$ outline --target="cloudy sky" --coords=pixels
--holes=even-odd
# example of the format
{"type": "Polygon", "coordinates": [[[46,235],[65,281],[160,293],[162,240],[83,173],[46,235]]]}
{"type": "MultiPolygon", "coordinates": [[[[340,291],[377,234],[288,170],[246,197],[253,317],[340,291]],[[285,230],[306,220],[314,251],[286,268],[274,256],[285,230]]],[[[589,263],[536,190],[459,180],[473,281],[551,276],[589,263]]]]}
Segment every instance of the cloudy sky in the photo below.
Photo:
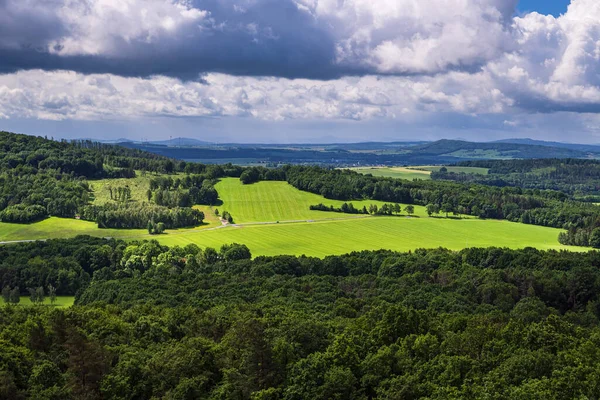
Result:
{"type": "Polygon", "coordinates": [[[600,144],[600,0],[441,0],[0,0],[0,129],[68,138],[94,137],[99,138],[161,139],[182,136],[222,142],[313,142],[458,138],[477,140],[521,137],[600,144]]]}

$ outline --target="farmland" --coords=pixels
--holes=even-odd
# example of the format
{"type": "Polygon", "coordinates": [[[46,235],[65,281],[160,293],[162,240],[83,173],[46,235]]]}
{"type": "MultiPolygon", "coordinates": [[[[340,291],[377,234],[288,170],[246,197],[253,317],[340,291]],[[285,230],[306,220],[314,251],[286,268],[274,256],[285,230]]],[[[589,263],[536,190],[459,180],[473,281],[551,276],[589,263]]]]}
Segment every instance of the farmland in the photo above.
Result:
{"type": "MultiPolygon", "coordinates": [[[[370,174],[377,177],[387,177],[412,180],[419,179],[430,179],[431,172],[440,170],[441,166],[417,166],[413,167],[382,167],[354,168],[353,170],[362,174],[370,174]]],[[[487,168],[466,167],[456,166],[447,166],[446,168],[448,172],[463,173],[468,173],[485,175],[489,172],[487,168]]]]}
{"type": "Polygon", "coordinates": [[[561,246],[556,239],[560,230],[549,228],[493,220],[429,218],[385,217],[353,217],[344,220],[262,225],[248,225],[194,233],[165,235],[160,238],[160,242],[167,245],[184,245],[194,243],[204,246],[217,247],[225,243],[244,243],[252,250],[253,255],[269,255],[286,254],[320,256],[363,250],[386,249],[405,251],[421,248],[432,248],[443,247],[456,250],[469,247],[484,247],[493,246],[514,248],[533,247],[541,249],[569,249],[575,251],[585,250],[584,248],[561,246]]]}
{"type": "MultiPolygon", "coordinates": [[[[487,175],[490,169],[484,168],[473,167],[455,166],[445,166],[447,172],[476,174],[483,175],[487,175]]],[[[408,167],[412,170],[427,171],[431,172],[438,171],[443,167],[440,166],[419,166],[415,167],[408,167]]]]}
{"type": "MultiPolygon", "coordinates": [[[[227,210],[234,216],[236,226],[223,227],[208,206],[200,207],[207,216],[204,226],[186,229],[170,230],[164,235],[152,236],[143,230],[98,229],[95,223],[71,219],[52,217],[40,222],[27,225],[0,223],[0,241],[61,238],[85,235],[120,238],[128,240],[158,239],[164,245],[183,245],[194,243],[202,247],[219,247],[223,244],[235,242],[247,244],[254,255],[301,254],[320,256],[345,253],[350,251],[385,248],[402,251],[424,248],[444,247],[457,250],[467,247],[499,246],[512,248],[535,247],[541,249],[559,249],[586,250],[582,248],[561,246],[557,241],[558,229],[493,220],[483,220],[472,218],[428,218],[423,207],[415,206],[415,216],[360,216],[309,210],[309,205],[322,203],[339,207],[344,202],[325,199],[318,195],[297,190],[285,182],[260,182],[250,185],[243,185],[236,178],[224,178],[216,186],[223,204],[217,207],[222,211],[227,210]]],[[[383,204],[376,201],[353,201],[357,208],[371,204],[383,204]]],[[[140,177],[138,182],[129,185],[141,187],[136,191],[142,195],[144,185],[140,177]]],[[[105,187],[108,182],[93,182],[93,188],[105,187]]],[[[102,201],[102,195],[96,195],[96,201],[102,201]]]]}
{"type": "MultiPolygon", "coordinates": [[[[54,304],[52,305],[49,297],[45,297],[44,302],[40,305],[45,306],[51,306],[59,308],[69,307],[73,305],[75,300],[74,296],[57,296],[54,304]]],[[[20,306],[32,306],[33,304],[28,296],[21,296],[20,301],[18,304],[20,306]]]]}
{"type": "Polygon", "coordinates": [[[421,179],[430,179],[430,171],[418,170],[406,167],[370,167],[366,168],[354,168],[353,170],[359,173],[364,174],[370,174],[377,177],[388,177],[400,179],[406,179],[410,180],[421,179]]]}
{"type": "MultiPolygon", "coordinates": [[[[310,205],[321,203],[338,207],[342,205],[344,201],[329,200],[318,195],[298,190],[285,182],[273,181],[264,181],[249,185],[242,185],[238,179],[232,178],[224,178],[216,186],[223,202],[219,209],[228,211],[234,216],[236,223],[311,220],[328,219],[334,217],[343,217],[344,215],[309,210],[310,205]]],[[[380,206],[385,202],[369,200],[350,201],[357,208],[368,207],[371,203],[380,206]]],[[[426,216],[425,207],[415,206],[415,216],[426,216]]]]}
{"type": "Polygon", "coordinates": [[[111,201],[109,188],[125,187],[129,187],[131,191],[131,200],[137,202],[146,201],[146,193],[149,188],[149,176],[138,176],[137,177],[128,179],[124,178],[116,179],[107,179],[90,181],[90,185],[94,193],[94,204],[100,205],[111,201]]]}

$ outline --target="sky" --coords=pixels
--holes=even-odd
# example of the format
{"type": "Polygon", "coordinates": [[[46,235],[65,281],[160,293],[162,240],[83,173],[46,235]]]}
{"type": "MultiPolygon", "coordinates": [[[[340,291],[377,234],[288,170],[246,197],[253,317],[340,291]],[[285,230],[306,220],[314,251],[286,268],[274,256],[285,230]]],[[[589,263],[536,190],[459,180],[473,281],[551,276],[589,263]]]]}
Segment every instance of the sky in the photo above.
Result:
{"type": "Polygon", "coordinates": [[[570,2],[570,0],[521,0],[518,5],[518,11],[527,13],[534,11],[543,14],[550,14],[557,17],[565,13],[570,2]]]}
{"type": "Polygon", "coordinates": [[[189,137],[216,142],[277,143],[463,139],[481,141],[518,137],[567,142],[600,143],[600,1],[594,0],[281,0],[0,0],[0,129],[59,138],[81,138],[150,140],[174,137],[189,137]]]}

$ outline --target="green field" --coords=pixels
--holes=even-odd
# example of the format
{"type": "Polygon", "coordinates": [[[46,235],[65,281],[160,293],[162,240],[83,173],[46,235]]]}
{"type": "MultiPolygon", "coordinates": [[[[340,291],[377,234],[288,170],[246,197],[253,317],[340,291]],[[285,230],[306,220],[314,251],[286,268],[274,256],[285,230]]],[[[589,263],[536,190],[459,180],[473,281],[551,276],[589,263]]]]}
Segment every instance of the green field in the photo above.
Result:
{"type": "Polygon", "coordinates": [[[217,247],[225,243],[237,242],[246,244],[255,255],[293,254],[298,255],[323,256],[361,250],[388,249],[403,251],[425,248],[443,247],[456,250],[468,247],[486,247],[493,246],[514,248],[533,247],[541,249],[567,249],[575,251],[582,251],[586,248],[561,246],[558,242],[557,237],[560,230],[551,228],[520,224],[503,221],[468,219],[458,220],[438,218],[374,217],[366,217],[359,219],[352,219],[341,221],[328,221],[309,223],[254,225],[227,228],[185,235],[165,235],[160,238],[160,242],[167,245],[183,245],[194,243],[204,246],[217,247]]]}
{"type": "MultiPolygon", "coordinates": [[[[195,243],[202,247],[219,247],[223,244],[235,242],[247,244],[255,255],[302,254],[317,256],[346,253],[357,250],[388,249],[403,251],[425,248],[445,247],[456,250],[468,247],[483,247],[492,246],[516,248],[531,247],[542,249],[566,249],[582,251],[586,248],[561,246],[557,241],[558,229],[495,220],[430,218],[426,216],[424,207],[415,207],[415,217],[409,217],[405,215],[388,217],[341,214],[309,210],[310,204],[340,205],[344,202],[328,200],[317,195],[297,190],[285,182],[261,182],[251,185],[242,185],[238,179],[226,178],[216,185],[223,203],[218,209],[230,211],[236,222],[235,226],[223,227],[209,207],[201,207],[207,215],[207,223],[200,227],[190,229],[170,230],[164,235],[150,237],[145,230],[130,230],[98,229],[95,223],[71,219],[51,218],[38,223],[27,225],[0,223],[0,241],[25,240],[70,237],[81,234],[130,240],[145,239],[156,239],[167,245],[183,245],[195,243]]],[[[353,201],[356,207],[382,202],[366,201],[353,201]]]]}
{"type": "MultiPolygon", "coordinates": [[[[44,298],[43,306],[52,306],[61,308],[73,306],[75,300],[74,296],[57,296],[54,305],[51,304],[49,297],[44,298]]],[[[29,296],[21,296],[20,301],[18,305],[21,306],[32,306],[33,304],[31,301],[29,296]]]]}
{"type": "Polygon", "coordinates": [[[447,154],[445,155],[459,158],[472,159],[483,159],[487,160],[494,159],[506,159],[519,158],[519,150],[505,151],[501,151],[493,149],[486,150],[484,149],[462,149],[447,154]]]}
{"type": "Polygon", "coordinates": [[[22,224],[0,223],[0,241],[28,240],[33,239],[49,239],[56,238],[73,237],[77,235],[89,235],[103,237],[109,237],[122,238],[146,236],[150,238],[146,230],[131,230],[101,229],[97,228],[97,224],[93,222],[54,217],[51,217],[43,221],[31,224],[22,224]]]}
{"type": "Polygon", "coordinates": [[[128,186],[131,190],[131,201],[147,201],[146,192],[149,188],[149,176],[138,176],[135,178],[127,179],[123,178],[117,179],[108,179],[92,181],[89,182],[94,194],[94,204],[103,204],[110,201],[110,194],[109,187],[115,188],[128,186]]]}
{"type": "MultiPolygon", "coordinates": [[[[250,185],[243,185],[237,178],[225,178],[215,186],[224,204],[218,207],[221,211],[226,210],[232,214],[236,223],[287,221],[314,220],[336,218],[348,218],[348,214],[331,213],[319,211],[310,211],[309,206],[321,203],[338,207],[342,205],[344,201],[329,200],[319,195],[298,190],[286,182],[263,181],[250,185]]],[[[362,201],[347,201],[357,208],[368,207],[371,203],[381,206],[384,202],[370,200],[362,201]]],[[[415,206],[415,215],[426,216],[425,208],[421,206],[415,206]]]]}
{"type": "Polygon", "coordinates": [[[353,168],[352,170],[362,174],[370,174],[376,177],[389,177],[393,178],[410,180],[421,179],[425,180],[430,179],[430,171],[424,171],[412,169],[405,167],[370,167],[366,168],[353,168]]]}
{"type": "MultiPolygon", "coordinates": [[[[447,172],[461,173],[478,174],[482,175],[486,175],[489,173],[489,169],[485,168],[472,167],[450,166],[446,166],[447,172]]],[[[438,171],[443,167],[439,166],[419,166],[415,167],[409,167],[407,169],[433,172],[434,171],[438,171]]]]}
{"type": "MultiPolygon", "coordinates": [[[[377,177],[387,177],[410,180],[421,179],[430,179],[430,173],[433,171],[439,171],[442,166],[417,166],[413,167],[379,167],[357,168],[352,168],[352,170],[362,174],[370,174],[377,177]]],[[[489,170],[485,168],[468,167],[450,166],[446,166],[448,172],[481,174],[486,175],[489,170]]]]}
{"type": "MultiPolygon", "coordinates": [[[[123,239],[154,239],[156,236],[149,235],[145,229],[99,229],[96,223],[88,221],[84,221],[73,219],[51,217],[43,221],[31,224],[22,224],[0,223],[0,242],[63,238],[73,237],[79,235],[87,235],[123,239]]],[[[208,217],[204,225],[192,228],[169,230],[170,233],[177,234],[185,234],[219,226],[221,224],[214,221],[214,217],[210,218],[211,214],[207,212],[208,217]]],[[[205,209],[203,206],[198,208],[205,209]]]]}

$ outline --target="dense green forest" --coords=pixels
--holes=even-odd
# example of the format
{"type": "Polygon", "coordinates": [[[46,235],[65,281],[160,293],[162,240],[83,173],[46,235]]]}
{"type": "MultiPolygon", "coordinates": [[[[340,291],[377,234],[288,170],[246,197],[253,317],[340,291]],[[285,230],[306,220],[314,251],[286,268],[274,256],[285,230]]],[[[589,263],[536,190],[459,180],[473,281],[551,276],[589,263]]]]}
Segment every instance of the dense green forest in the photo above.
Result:
{"type": "Polygon", "coordinates": [[[162,223],[168,228],[186,227],[201,224],[204,217],[201,212],[188,208],[195,204],[215,204],[219,195],[213,187],[215,179],[225,176],[240,176],[242,169],[231,165],[214,166],[176,161],[146,152],[87,141],[59,142],[39,137],[0,132],[0,222],[28,223],[38,221],[49,216],[72,218],[79,216],[83,219],[97,222],[100,228],[146,228],[149,223],[162,223]],[[90,205],[93,195],[88,181],[103,178],[134,178],[137,170],[143,173],[170,174],[178,172],[188,174],[182,179],[165,178],[169,184],[165,187],[158,177],[152,180],[153,184],[160,182],[149,195],[148,203],[134,207],[129,204],[126,190],[110,194],[114,202],[99,206],[90,205]],[[187,189],[185,193],[180,190],[180,186],[187,189]]]}
{"type": "Polygon", "coordinates": [[[245,245],[224,246],[220,251],[193,246],[166,248],[155,242],[131,243],[82,237],[71,240],[57,240],[0,247],[3,278],[4,286],[56,284],[63,293],[77,293],[76,307],[68,309],[8,305],[0,308],[0,398],[71,399],[372,399],[509,399],[554,399],[595,398],[600,388],[600,302],[600,252],[575,253],[536,250],[474,249],[452,252],[443,249],[398,253],[387,251],[362,252],[322,259],[284,256],[252,258],[245,245]],[[67,262],[79,278],[71,287],[61,286],[56,273],[67,262]],[[45,279],[24,281],[40,274],[45,279]]]}
{"type": "Polygon", "coordinates": [[[461,162],[456,165],[463,166],[489,168],[489,175],[448,172],[435,172],[431,174],[432,179],[485,184],[486,185],[503,187],[510,186],[535,189],[560,191],[584,200],[597,202],[600,198],[600,161],[580,159],[537,159],[533,160],[488,160],[461,162]]]}

